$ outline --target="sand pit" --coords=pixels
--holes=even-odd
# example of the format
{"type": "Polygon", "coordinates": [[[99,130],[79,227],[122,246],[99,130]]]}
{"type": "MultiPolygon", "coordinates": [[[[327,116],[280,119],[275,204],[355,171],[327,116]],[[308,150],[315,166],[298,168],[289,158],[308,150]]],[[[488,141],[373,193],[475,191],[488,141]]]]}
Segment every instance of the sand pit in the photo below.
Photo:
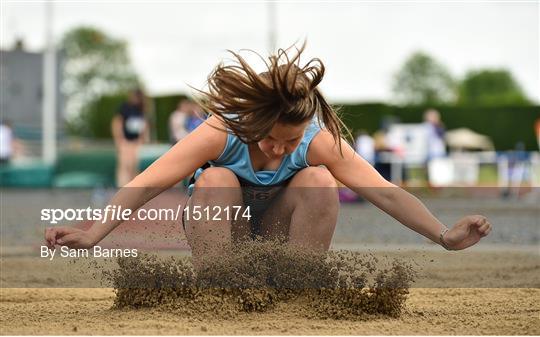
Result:
{"type": "MultiPolygon", "coordinates": [[[[390,302],[399,304],[399,314],[377,309],[370,312],[365,306],[354,306],[354,301],[345,302],[349,305],[335,306],[338,298],[343,305],[343,294],[357,286],[377,280],[362,276],[326,293],[316,290],[317,297],[301,296],[283,298],[276,290],[252,292],[253,288],[235,288],[227,292],[215,287],[215,276],[224,274],[223,269],[216,273],[215,264],[198,283],[190,283],[203,289],[198,298],[191,293],[175,293],[154,287],[144,287],[123,292],[109,288],[62,289],[42,288],[1,288],[0,321],[3,334],[156,334],[160,335],[183,334],[245,334],[249,335],[288,334],[327,334],[334,335],[391,334],[468,334],[540,335],[540,293],[538,277],[540,266],[537,253],[509,251],[476,251],[457,253],[462,256],[453,256],[438,250],[427,258],[434,264],[421,267],[423,273],[436,280],[456,280],[493,278],[488,284],[501,284],[499,288],[408,288],[405,301],[390,302]],[[360,308],[352,314],[343,309],[360,308]],[[146,297],[151,299],[150,304],[139,301],[146,297]],[[346,316],[334,314],[346,311],[346,316]],[[230,302],[222,301],[227,295],[230,302]],[[498,276],[502,283],[495,282],[498,276]]],[[[139,260],[132,260],[117,271],[117,282],[145,279],[135,275],[147,275],[146,282],[174,283],[194,281],[179,258],[156,260],[151,255],[139,260]]],[[[298,277],[306,274],[306,267],[326,268],[334,264],[322,264],[305,256],[303,264],[293,265],[286,279],[273,280],[274,284],[304,286],[314,283],[314,279],[298,277]]],[[[420,260],[426,251],[394,252],[381,254],[405,259],[420,260]]],[[[252,275],[248,284],[252,287],[260,285],[262,265],[253,269],[259,271],[252,275]]],[[[14,265],[25,258],[13,256],[1,259],[4,266],[14,265]]],[[[315,283],[340,281],[336,274],[329,273],[330,278],[316,277],[315,283]]],[[[221,286],[237,285],[238,279],[218,277],[221,286]]],[[[365,270],[372,263],[362,258],[364,264],[348,271],[365,270]]],[[[263,274],[265,283],[274,272],[268,268],[263,274]]],[[[8,272],[2,279],[22,277],[8,272]]],[[[244,264],[228,263],[230,271],[244,264]]],[[[376,303],[388,304],[387,299],[379,298],[376,303]]],[[[250,255],[241,256],[237,261],[254,256],[250,255]]],[[[279,256],[274,256],[274,263],[281,261],[279,256]]]]}
{"type": "Polygon", "coordinates": [[[399,318],[377,315],[358,321],[309,318],[299,316],[293,304],[282,303],[270,311],[262,313],[255,312],[239,313],[233,320],[220,317],[202,317],[184,316],[175,311],[157,308],[135,309],[112,309],[115,297],[113,289],[2,289],[2,301],[0,307],[0,318],[3,334],[48,335],[60,334],[101,335],[121,334],[140,335],[150,334],[165,335],[188,334],[244,334],[253,335],[292,334],[353,335],[442,334],[477,335],[490,334],[513,335],[517,334],[536,335],[540,334],[539,307],[540,289],[416,289],[412,288],[408,297],[406,309],[399,318]]]}

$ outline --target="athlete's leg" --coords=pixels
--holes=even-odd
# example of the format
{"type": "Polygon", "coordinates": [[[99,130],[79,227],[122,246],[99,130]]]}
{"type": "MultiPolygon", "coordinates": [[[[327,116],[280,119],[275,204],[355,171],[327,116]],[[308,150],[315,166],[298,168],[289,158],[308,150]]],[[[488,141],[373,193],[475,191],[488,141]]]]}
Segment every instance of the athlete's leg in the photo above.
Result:
{"type": "Polygon", "coordinates": [[[309,167],[300,171],[293,177],[283,193],[270,207],[262,220],[262,232],[264,237],[271,238],[285,237],[291,243],[317,249],[328,250],[335,229],[339,207],[339,201],[336,180],[326,168],[316,167],[309,167]]]}
{"type": "Polygon", "coordinates": [[[211,167],[204,170],[200,176],[196,180],[193,193],[188,202],[188,206],[184,214],[186,235],[188,242],[192,249],[192,253],[195,259],[202,254],[206,255],[219,252],[219,248],[231,242],[232,239],[249,234],[247,223],[233,221],[232,217],[227,218],[224,212],[219,213],[220,220],[213,220],[217,210],[223,210],[227,207],[238,206],[244,205],[239,181],[235,174],[227,168],[211,167]],[[204,209],[208,206],[209,208],[209,219],[204,209]],[[193,211],[198,210],[200,213],[193,211]]]}

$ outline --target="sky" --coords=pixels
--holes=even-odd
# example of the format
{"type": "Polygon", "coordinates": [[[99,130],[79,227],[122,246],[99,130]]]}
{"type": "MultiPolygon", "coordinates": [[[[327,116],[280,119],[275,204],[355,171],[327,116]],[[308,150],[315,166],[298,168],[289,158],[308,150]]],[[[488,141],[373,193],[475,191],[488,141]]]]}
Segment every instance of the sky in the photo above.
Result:
{"type": "MultiPolygon", "coordinates": [[[[470,70],[482,68],[505,68],[511,71],[530,99],[540,103],[539,1],[283,1],[275,3],[277,46],[286,48],[296,42],[308,39],[304,60],[314,57],[320,58],[326,66],[326,74],[320,86],[325,95],[334,103],[377,101],[389,101],[393,100],[392,85],[394,76],[409,55],[416,51],[426,52],[448,68],[458,80],[470,70]]],[[[132,62],[150,94],[155,95],[189,92],[189,85],[202,88],[208,75],[220,61],[229,57],[226,50],[252,49],[264,55],[269,52],[269,3],[260,1],[57,1],[53,3],[53,34],[57,42],[68,29],[83,25],[90,25],[101,29],[110,35],[127,41],[132,62]]],[[[45,44],[45,3],[37,1],[3,1],[1,2],[0,27],[0,48],[11,49],[17,36],[22,38],[28,51],[40,51],[45,44]]],[[[258,60],[248,56],[254,63],[258,60]]]]}

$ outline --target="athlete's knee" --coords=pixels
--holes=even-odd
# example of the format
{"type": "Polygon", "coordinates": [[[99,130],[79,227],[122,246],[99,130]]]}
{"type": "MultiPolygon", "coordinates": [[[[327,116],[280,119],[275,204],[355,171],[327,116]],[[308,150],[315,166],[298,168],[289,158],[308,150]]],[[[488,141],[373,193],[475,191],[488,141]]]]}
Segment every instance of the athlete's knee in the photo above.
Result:
{"type": "Polygon", "coordinates": [[[293,182],[288,186],[293,187],[289,193],[291,205],[297,205],[301,204],[305,205],[309,203],[312,214],[314,214],[322,210],[327,212],[338,203],[337,183],[332,175],[326,168],[318,167],[308,167],[299,172],[295,177],[296,181],[293,182]],[[320,207],[320,205],[325,205],[325,207],[320,207]]]}
{"type": "Polygon", "coordinates": [[[219,167],[211,167],[206,169],[205,169],[197,179],[195,183],[195,187],[239,187],[240,185],[239,181],[237,177],[230,169],[219,167]]]}
{"type": "Polygon", "coordinates": [[[335,179],[328,169],[321,167],[308,167],[299,172],[298,174],[301,174],[302,181],[301,186],[313,187],[332,188],[338,187],[335,179]]]}

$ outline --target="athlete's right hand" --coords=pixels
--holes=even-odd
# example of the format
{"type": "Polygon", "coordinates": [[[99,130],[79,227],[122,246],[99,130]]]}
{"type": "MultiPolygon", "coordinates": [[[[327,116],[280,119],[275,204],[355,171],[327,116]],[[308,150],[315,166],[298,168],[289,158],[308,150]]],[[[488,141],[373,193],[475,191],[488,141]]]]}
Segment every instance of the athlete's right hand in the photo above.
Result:
{"type": "Polygon", "coordinates": [[[47,245],[50,249],[54,249],[55,245],[66,246],[73,248],[82,248],[87,249],[92,247],[98,242],[93,236],[91,232],[76,228],[67,226],[65,227],[50,227],[45,229],[45,240],[47,245]]]}

